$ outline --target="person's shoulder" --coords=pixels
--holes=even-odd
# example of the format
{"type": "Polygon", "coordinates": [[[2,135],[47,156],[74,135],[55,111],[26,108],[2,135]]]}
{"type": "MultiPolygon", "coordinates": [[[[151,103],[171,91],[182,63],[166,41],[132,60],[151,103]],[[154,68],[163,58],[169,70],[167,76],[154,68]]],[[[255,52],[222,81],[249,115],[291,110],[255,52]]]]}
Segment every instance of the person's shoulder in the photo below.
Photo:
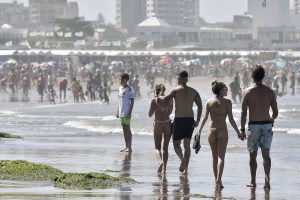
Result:
{"type": "Polygon", "coordinates": [[[188,85],[188,89],[195,94],[199,94],[197,90],[196,89],[189,86],[188,85]]]}
{"type": "Polygon", "coordinates": [[[151,101],[151,103],[156,103],[158,98],[152,98],[151,101]]]}
{"type": "Polygon", "coordinates": [[[229,99],[224,98],[224,102],[226,106],[231,106],[232,108],[232,101],[229,99]]]}
{"type": "Polygon", "coordinates": [[[209,104],[215,101],[215,98],[212,98],[208,99],[206,103],[209,104]]]}

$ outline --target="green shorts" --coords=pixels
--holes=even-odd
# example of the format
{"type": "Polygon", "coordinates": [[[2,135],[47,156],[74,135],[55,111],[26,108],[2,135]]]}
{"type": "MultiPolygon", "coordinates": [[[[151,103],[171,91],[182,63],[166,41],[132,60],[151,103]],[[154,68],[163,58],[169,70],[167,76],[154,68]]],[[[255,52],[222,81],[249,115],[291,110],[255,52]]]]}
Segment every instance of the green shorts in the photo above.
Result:
{"type": "Polygon", "coordinates": [[[131,119],[126,117],[120,117],[121,126],[122,125],[130,125],[130,123],[131,119]]]}

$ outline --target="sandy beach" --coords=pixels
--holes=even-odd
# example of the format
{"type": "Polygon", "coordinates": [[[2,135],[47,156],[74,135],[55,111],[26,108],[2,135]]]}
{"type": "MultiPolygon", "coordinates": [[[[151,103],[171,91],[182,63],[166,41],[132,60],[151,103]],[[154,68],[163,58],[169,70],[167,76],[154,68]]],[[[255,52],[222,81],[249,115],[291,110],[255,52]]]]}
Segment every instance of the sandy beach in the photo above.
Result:
{"type": "MultiPolygon", "coordinates": [[[[299,95],[294,97],[293,102],[286,96],[279,100],[279,109],[296,109],[292,112],[278,118],[271,151],[272,164],[271,175],[271,191],[263,190],[264,180],[263,165],[260,151],[258,155],[257,188],[253,189],[245,187],[250,178],[248,162],[249,157],[246,148],[246,142],[239,141],[229,124],[229,141],[227,149],[223,179],[224,188],[220,193],[215,191],[211,154],[207,139],[207,124],[200,139],[202,147],[198,155],[192,151],[188,175],[182,175],[178,170],[180,162],[173,149],[172,142],[169,147],[169,160],[165,176],[157,175],[156,171],[158,166],[154,151],[154,143],[152,133],[152,119],[147,116],[150,99],[145,98],[136,102],[132,124],[133,134],[133,150],[132,154],[118,152],[125,145],[118,120],[114,118],[117,104],[116,93],[111,93],[111,104],[92,103],[76,104],[72,103],[51,105],[34,102],[27,103],[19,102],[11,103],[2,98],[2,107],[0,111],[0,123],[2,130],[22,136],[23,140],[9,139],[0,139],[0,160],[24,160],[47,164],[67,172],[103,172],[113,175],[127,176],[136,180],[139,184],[129,185],[125,184],[111,189],[84,191],[67,190],[56,188],[49,182],[27,182],[0,180],[0,191],[2,199],[198,199],[192,195],[200,194],[204,195],[209,199],[279,199],[299,199],[300,193],[299,169],[300,163],[298,154],[300,150],[299,134],[287,134],[283,132],[287,127],[296,129],[299,118],[299,105],[292,103],[300,100],[299,95]],[[291,107],[283,107],[287,105],[291,107]],[[289,122],[293,119],[293,123],[289,122]]],[[[207,78],[199,79],[192,78],[190,84],[198,90],[205,106],[206,100],[212,96],[207,78]]],[[[233,106],[234,116],[239,126],[239,104],[233,106]]],[[[144,90],[142,96],[147,96],[144,90]]]]}

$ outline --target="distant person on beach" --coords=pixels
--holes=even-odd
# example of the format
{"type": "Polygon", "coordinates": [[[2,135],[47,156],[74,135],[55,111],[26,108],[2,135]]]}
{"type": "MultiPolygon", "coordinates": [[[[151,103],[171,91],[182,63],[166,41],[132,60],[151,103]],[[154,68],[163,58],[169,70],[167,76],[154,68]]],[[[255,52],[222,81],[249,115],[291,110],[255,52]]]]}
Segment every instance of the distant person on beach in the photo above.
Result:
{"type": "Polygon", "coordinates": [[[173,141],[174,149],[181,161],[180,168],[179,166],[179,171],[187,174],[190,157],[190,151],[191,153],[190,146],[191,138],[195,127],[197,127],[199,123],[202,112],[202,102],[199,93],[194,89],[188,86],[187,87],[188,77],[188,72],[185,70],[178,72],[177,79],[177,87],[171,91],[171,93],[165,97],[161,98],[166,102],[167,102],[174,98],[175,102],[175,114],[173,136],[173,141]],[[194,120],[193,103],[195,102],[197,106],[197,117],[196,121],[194,120]],[[184,155],[183,153],[180,144],[183,139],[184,151],[184,155]]]}
{"type": "Polygon", "coordinates": [[[157,171],[159,173],[163,172],[164,173],[166,172],[166,168],[168,159],[168,150],[170,139],[172,134],[171,129],[171,122],[170,117],[169,117],[173,110],[173,102],[172,98],[171,100],[167,102],[163,102],[160,98],[161,96],[165,96],[164,93],[166,89],[164,85],[162,84],[158,84],[155,86],[156,96],[156,97],[152,99],[149,111],[149,117],[153,117],[153,113],[155,115],[154,122],[154,139],[157,159],[159,160],[159,167],[157,171]],[[162,138],[163,140],[163,153],[161,153],[161,148],[162,138]]]}
{"type": "Polygon", "coordinates": [[[45,87],[45,79],[42,73],[40,73],[37,81],[37,86],[38,94],[39,94],[41,98],[40,99],[41,102],[43,102],[43,99],[45,87]]]}
{"type": "Polygon", "coordinates": [[[244,138],[246,137],[245,128],[247,117],[247,111],[249,108],[249,115],[247,143],[247,147],[249,151],[250,155],[250,163],[251,180],[249,184],[246,185],[249,187],[256,187],[256,178],[257,162],[256,160],[258,147],[261,148],[264,166],[265,178],[265,182],[264,189],[270,189],[270,171],[271,167],[270,150],[273,134],[272,128],[275,120],[278,115],[278,110],[277,105],[276,96],[273,90],[263,84],[262,81],[265,76],[265,71],[263,67],[258,64],[252,73],[252,76],[254,84],[244,91],[242,103],[241,124],[241,132],[244,138]],[[272,118],[269,113],[270,107],[272,110],[272,118]]]}
{"type": "Polygon", "coordinates": [[[291,76],[290,77],[290,87],[292,91],[292,95],[295,95],[295,89],[296,81],[296,77],[295,72],[292,72],[291,76]]]}
{"type": "Polygon", "coordinates": [[[240,82],[238,77],[240,77],[236,75],[233,81],[231,82],[229,86],[230,86],[232,99],[235,102],[233,103],[237,103],[236,96],[239,96],[239,102],[241,102],[241,98],[242,96],[240,82]]]}
{"type": "Polygon", "coordinates": [[[213,160],[213,168],[215,179],[216,187],[223,189],[222,179],[222,175],[224,167],[226,149],[228,141],[228,132],[226,122],[227,115],[230,123],[235,130],[239,139],[244,140],[237,126],[233,117],[232,110],[232,104],[230,100],[223,97],[227,96],[228,90],[227,86],[223,82],[213,81],[212,84],[212,91],[216,96],[216,97],[208,100],[206,106],[206,112],[201,124],[198,135],[201,135],[202,130],[210,114],[211,117],[211,122],[210,126],[208,130],[208,140],[211,148],[213,160]]]}
{"type": "Polygon", "coordinates": [[[120,152],[131,152],[132,150],[132,146],[131,148],[132,142],[132,133],[130,128],[131,116],[134,104],[134,92],[132,87],[128,85],[129,77],[128,73],[124,73],[120,76],[120,80],[119,95],[119,104],[116,116],[118,118],[120,118],[120,120],[123,130],[125,142],[125,148],[120,152]]]}
{"type": "Polygon", "coordinates": [[[54,89],[50,89],[49,93],[48,91],[48,96],[50,104],[51,106],[51,104],[55,105],[56,104],[55,99],[55,98],[59,98],[58,97],[56,94],[55,90],[54,89]]]}
{"type": "Polygon", "coordinates": [[[66,101],[66,100],[67,85],[68,85],[67,79],[64,79],[60,81],[59,84],[59,91],[60,103],[62,99],[62,95],[63,93],[64,101],[65,103],[66,101]]]}

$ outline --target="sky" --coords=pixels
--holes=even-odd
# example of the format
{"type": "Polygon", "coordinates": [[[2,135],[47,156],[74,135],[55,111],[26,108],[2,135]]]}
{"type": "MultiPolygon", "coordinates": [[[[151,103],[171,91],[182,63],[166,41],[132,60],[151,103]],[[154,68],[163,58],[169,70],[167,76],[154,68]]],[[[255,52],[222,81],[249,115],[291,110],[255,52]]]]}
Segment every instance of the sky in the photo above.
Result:
{"type": "MultiPolygon", "coordinates": [[[[200,16],[208,22],[212,23],[217,22],[232,21],[233,15],[246,13],[247,9],[247,0],[200,0],[200,16]]],[[[115,23],[115,0],[68,0],[71,1],[77,1],[79,5],[79,12],[80,16],[84,16],[88,20],[96,20],[99,12],[103,14],[107,22],[115,23]]],[[[22,2],[28,5],[28,0],[18,0],[18,2],[22,2]]],[[[12,0],[0,0],[0,2],[12,2],[12,0]]],[[[291,2],[294,0],[290,0],[291,2]]],[[[272,0],[267,0],[270,1],[272,0]]]]}

